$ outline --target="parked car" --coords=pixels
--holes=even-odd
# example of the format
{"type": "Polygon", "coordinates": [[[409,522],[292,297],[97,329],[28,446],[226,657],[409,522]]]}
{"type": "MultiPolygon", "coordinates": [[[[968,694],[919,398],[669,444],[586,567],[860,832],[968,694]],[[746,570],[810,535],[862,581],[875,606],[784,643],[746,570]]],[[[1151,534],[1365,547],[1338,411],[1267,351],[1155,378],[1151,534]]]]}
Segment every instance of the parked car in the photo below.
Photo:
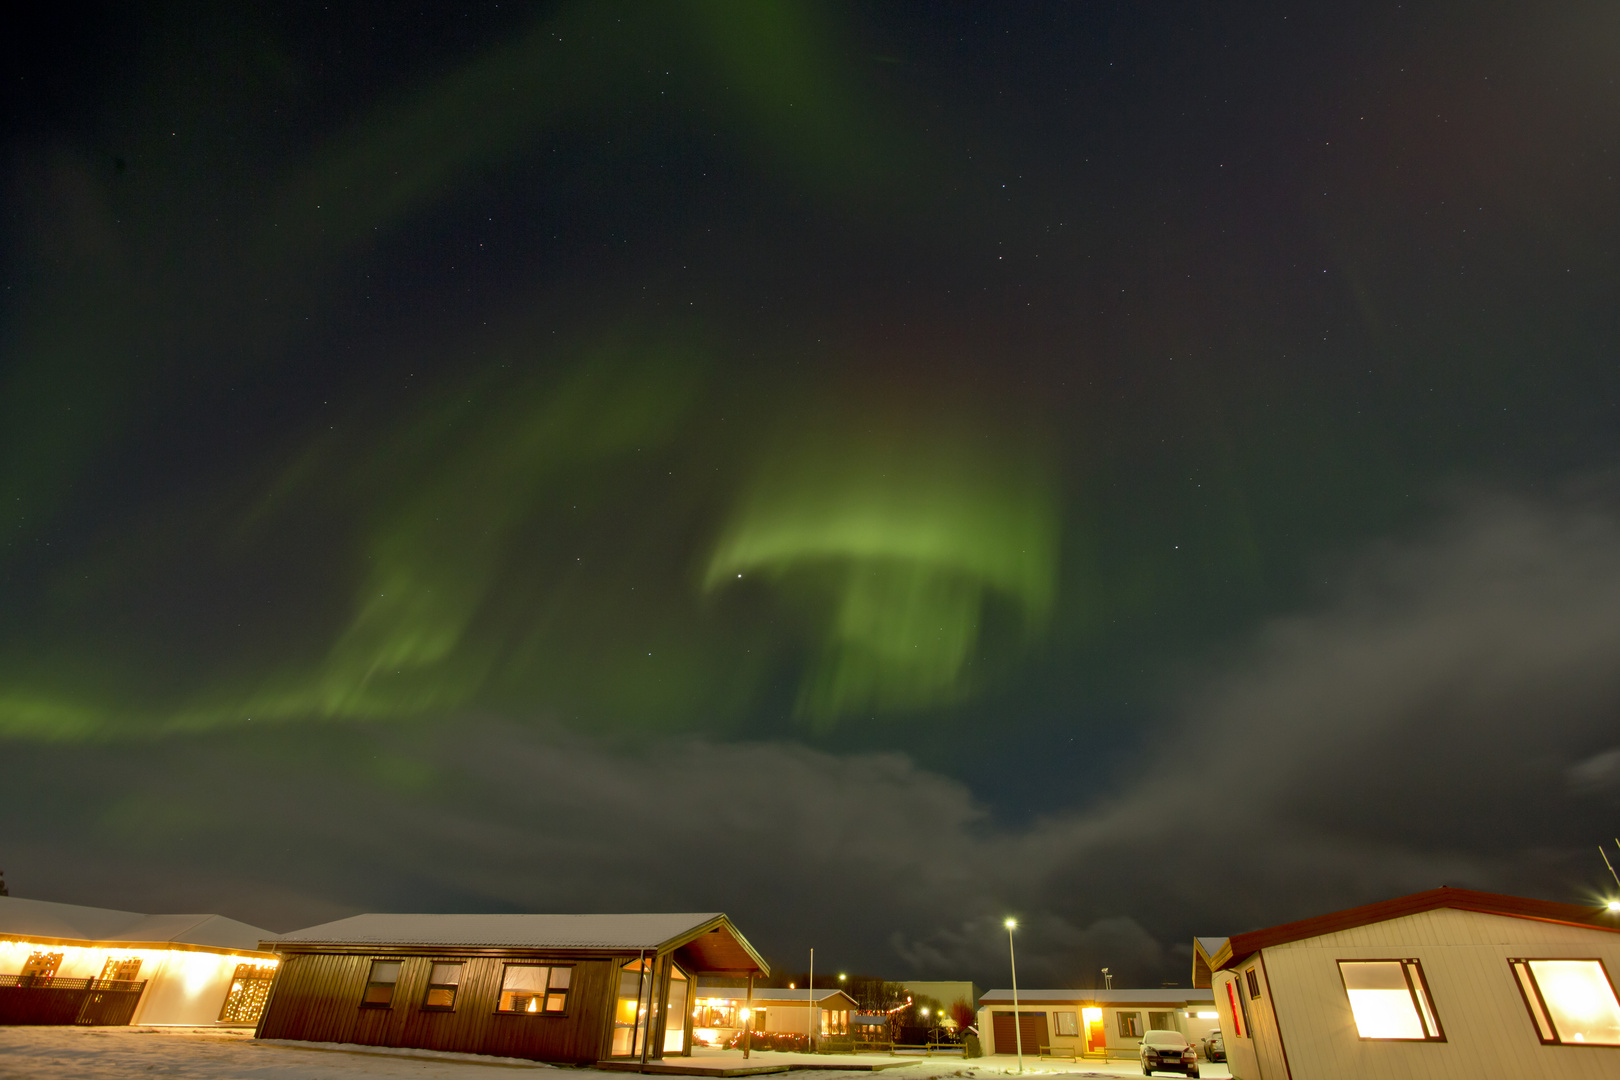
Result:
{"type": "Polygon", "coordinates": [[[1198,1053],[1181,1032],[1168,1030],[1150,1030],[1143,1035],[1140,1047],[1143,1074],[1147,1076],[1156,1071],[1173,1071],[1191,1078],[1199,1077],[1198,1053]]]}
{"type": "Polygon", "coordinates": [[[1219,1061],[1224,1062],[1226,1058],[1223,1035],[1220,1029],[1216,1028],[1209,1033],[1203,1041],[1204,1056],[1211,1062],[1219,1061]]]}

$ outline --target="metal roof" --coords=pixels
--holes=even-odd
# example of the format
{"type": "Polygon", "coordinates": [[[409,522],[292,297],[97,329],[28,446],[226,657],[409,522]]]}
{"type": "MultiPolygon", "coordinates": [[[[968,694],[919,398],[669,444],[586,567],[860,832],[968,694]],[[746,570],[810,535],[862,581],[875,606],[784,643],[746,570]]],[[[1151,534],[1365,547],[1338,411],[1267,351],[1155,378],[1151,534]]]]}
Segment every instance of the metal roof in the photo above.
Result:
{"type": "Polygon", "coordinates": [[[372,914],[359,915],[295,931],[266,941],[267,948],[294,945],[564,949],[626,951],[679,949],[687,970],[769,971],[768,967],[723,913],[562,914],[372,914]]]}
{"type": "MultiPolygon", "coordinates": [[[[1020,1006],[1048,1002],[1071,1003],[1090,1002],[1098,1004],[1114,1004],[1183,1003],[1188,1004],[1213,1003],[1213,990],[1167,987],[1162,988],[1090,990],[1084,989],[1020,989],[1017,994],[1020,1006]]],[[[991,989],[980,998],[980,1004],[1012,1004],[1012,991],[1008,989],[991,989]]]]}
{"type": "Polygon", "coordinates": [[[259,951],[259,942],[276,937],[267,930],[218,915],[202,914],[151,915],[134,912],[12,897],[0,897],[0,935],[61,941],[110,942],[154,944],[168,943],[234,951],[259,951]]]}
{"type": "Polygon", "coordinates": [[[1443,908],[1555,923],[1612,933],[1620,931],[1620,919],[1602,906],[1585,906],[1442,886],[1426,891],[1232,936],[1211,957],[1211,969],[1220,970],[1233,966],[1262,949],[1443,908]]]}

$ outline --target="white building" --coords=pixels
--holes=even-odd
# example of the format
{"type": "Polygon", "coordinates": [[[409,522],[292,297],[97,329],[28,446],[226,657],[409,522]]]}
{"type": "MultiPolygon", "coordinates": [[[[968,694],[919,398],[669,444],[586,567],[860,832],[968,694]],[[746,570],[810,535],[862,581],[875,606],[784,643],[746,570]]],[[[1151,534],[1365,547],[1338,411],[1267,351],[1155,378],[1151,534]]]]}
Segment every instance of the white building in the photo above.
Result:
{"type": "Polygon", "coordinates": [[[1091,990],[1019,989],[1018,998],[1019,1029],[1014,1031],[1012,991],[1004,989],[987,990],[981,997],[977,1024],[985,1054],[1015,1054],[1021,1036],[1022,1052],[1028,1057],[1051,1056],[1082,1058],[1138,1058],[1141,1037],[1147,1030],[1177,1030],[1198,1044],[1218,1023],[1210,989],[1163,988],[1091,990]]]}
{"type": "Polygon", "coordinates": [[[1603,909],[1450,888],[1443,888],[1231,937],[1208,958],[1231,1071],[1239,1080],[1377,1080],[1411,1077],[1439,1080],[1507,1076],[1538,1080],[1595,1080],[1620,1076],[1620,1007],[1613,976],[1620,967],[1620,917],[1603,909]]]}
{"type": "Polygon", "coordinates": [[[813,1005],[810,990],[755,987],[751,991],[742,987],[716,985],[699,980],[695,993],[693,1028],[694,1044],[724,1046],[743,1028],[750,1010],[752,1015],[751,1031],[770,1034],[806,1034],[814,1025],[817,1037],[850,1035],[852,1012],[858,1008],[856,1001],[843,990],[834,988],[815,988],[813,1005]]]}
{"type": "Polygon", "coordinates": [[[216,915],[154,915],[0,896],[0,1024],[118,1024],[253,1027],[257,1022],[277,967],[276,954],[258,950],[261,940],[276,936],[260,928],[216,915]]]}

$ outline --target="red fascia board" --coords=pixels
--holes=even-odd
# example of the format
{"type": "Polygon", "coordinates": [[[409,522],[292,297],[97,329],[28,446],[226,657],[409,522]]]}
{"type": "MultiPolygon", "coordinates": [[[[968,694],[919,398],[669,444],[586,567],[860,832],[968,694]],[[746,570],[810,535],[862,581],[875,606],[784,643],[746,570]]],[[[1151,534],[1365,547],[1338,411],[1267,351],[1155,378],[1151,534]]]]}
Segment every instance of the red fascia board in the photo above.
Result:
{"type": "Polygon", "coordinates": [[[1446,908],[1541,921],[1611,932],[1620,932],[1620,924],[1602,907],[1590,907],[1449,887],[1439,888],[1233,936],[1210,964],[1216,970],[1228,970],[1262,949],[1437,909],[1446,908]]]}

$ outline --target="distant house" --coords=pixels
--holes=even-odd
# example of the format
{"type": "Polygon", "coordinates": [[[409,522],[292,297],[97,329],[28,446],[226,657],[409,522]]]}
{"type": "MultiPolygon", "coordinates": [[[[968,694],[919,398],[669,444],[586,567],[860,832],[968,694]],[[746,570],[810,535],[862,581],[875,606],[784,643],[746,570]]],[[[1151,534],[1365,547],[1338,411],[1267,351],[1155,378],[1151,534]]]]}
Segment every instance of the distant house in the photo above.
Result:
{"type": "Polygon", "coordinates": [[[939,1003],[949,1017],[949,1008],[958,1001],[965,1002],[969,1009],[976,1012],[982,991],[972,981],[907,981],[902,984],[910,994],[920,998],[931,998],[939,1003]]]}
{"type": "Polygon", "coordinates": [[[1332,1080],[1368,1077],[1468,1078],[1506,1076],[1582,1080],[1620,1076],[1620,1004],[1613,979],[1620,968],[1620,919],[1602,909],[1451,888],[1442,888],[1231,937],[1208,958],[1232,1075],[1243,1080],[1332,1080]]]}
{"type": "Polygon", "coordinates": [[[156,915],[11,897],[0,897],[0,1024],[253,1026],[258,1020],[278,963],[276,955],[259,947],[271,932],[217,915],[156,915]]]}
{"type": "Polygon", "coordinates": [[[699,1045],[723,1046],[743,1028],[746,1012],[752,1015],[751,1030],[762,1033],[806,1033],[815,1024],[817,1036],[844,1036],[851,1032],[851,1015],[859,1006],[844,990],[827,988],[808,990],[755,987],[752,991],[732,985],[714,985],[698,979],[696,1007],[693,1012],[693,1041],[699,1045]]]}
{"type": "Polygon", "coordinates": [[[1018,994],[1018,1030],[1014,1029],[1013,992],[995,988],[980,996],[979,1031],[985,1054],[1015,1054],[1020,1036],[1024,1055],[1033,1057],[1052,1052],[1077,1058],[1138,1057],[1142,1034],[1149,1030],[1177,1030],[1196,1043],[1218,1024],[1211,990],[1163,988],[1092,990],[1021,989],[1018,994]]]}
{"type": "Polygon", "coordinates": [[[266,942],[284,961],[258,1029],[260,1038],[326,1041],[503,1055],[555,1062],[589,1063],[609,1059],[647,1061],[692,1051],[694,980],[700,973],[749,978],[769,973],[766,964],[723,914],[610,915],[361,915],[287,934],[266,942]]]}

